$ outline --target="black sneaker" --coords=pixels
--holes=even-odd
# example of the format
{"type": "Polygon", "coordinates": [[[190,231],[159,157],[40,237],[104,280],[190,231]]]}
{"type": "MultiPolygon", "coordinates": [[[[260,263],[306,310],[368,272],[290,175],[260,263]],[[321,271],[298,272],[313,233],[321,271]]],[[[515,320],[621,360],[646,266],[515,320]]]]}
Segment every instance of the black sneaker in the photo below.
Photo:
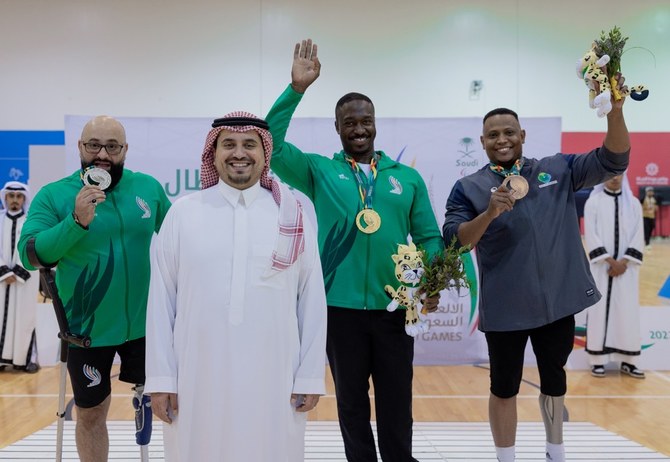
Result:
{"type": "Polygon", "coordinates": [[[38,372],[40,368],[40,366],[36,363],[32,363],[32,362],[24,366],[13,366],[14,371],[20,371],[32,374],[38,372]]]}
{"type": "Polygon", "coordinates": [[[605,377],[605,369],[603,365],[594,365],[591,370],[591,374],[592,376],[601,378],[605,377]]]}
{"type": "Polygon", "coordinates": [[[623,373],[635,378],[644,379],[645,377],[645,373],[637,368],[635,365],[623,362],[622,362],[620,370],[623,373]]]}
{"type": "Polygon", "coordinates": [[[40,366],[36,363],[30,362],[27,366],[26,364],[24,371],[27,373],[32,374],[37,372],[40,370],[40,366]]]}

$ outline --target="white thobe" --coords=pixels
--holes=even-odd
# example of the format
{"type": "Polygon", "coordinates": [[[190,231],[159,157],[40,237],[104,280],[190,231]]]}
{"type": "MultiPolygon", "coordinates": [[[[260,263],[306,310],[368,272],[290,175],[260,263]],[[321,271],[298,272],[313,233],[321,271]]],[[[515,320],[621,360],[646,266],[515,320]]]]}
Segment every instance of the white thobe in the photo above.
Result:
{"type": "Polygon", "coordinates": [[[26,279],[23,272],[19,273],[14,269],[18,266],[22,269],[17,246],[21,230],[26,218],[25,214],[16,219],[16,226],[6,214],[1,214],[0,219],[0,267],[7,267],[9,271],[0,276],[0,358],[4,364],[10,363],[16,366],[25,366],[30,359],[28,355],[36,326],[37,299],[39,284],[39,271],[28,271],[30,277],[26,279]],[[11,276],[16,276],[16,281],[9,285],[4,281],[11,276]]]}
{"type": "MultiPolygon", "coordinates": [[[[271,270],[271,259],[278,233],[278,208],[270,192],[257,185],[241,192],[221,182],[216,186],[179,199],[170,209],[157,236],[152,255],[152,269],[147,318],[145,392],[177,392],[179,409],[171,424],[164,424],[165,461],[214,461],[295,462],[304,460],[304,435],[307,413],[297,413],[290,402],[291,394],[325,394],[326,301],[315,231],[305,219],[305,249],[294,264],[282,271],[271,270]]],[[[283,197],[291,193],[283,186],[283,197]]]]}
{"type": "Polygon", "coordinates": [[[603,296],[599,302],[587,309],[587,350],[591,365],[604,365],[611,361],[622,361],[634,363],[641,349],[639,290],[639,269],[642,262],[644,244],[642,210],[637,200],[627,202],[625,208],[622,194],[615,203],[614,197],[604,192],[590,195],[585,205],[584,218],[585,242],[590,261],[590,267],[597,286],[603,296]],[[608,274],[609,264],[605,261],[609,256],[617,260],[624,258],[628,260],[627,270],[621,275],[610,279],[608,274]]]}

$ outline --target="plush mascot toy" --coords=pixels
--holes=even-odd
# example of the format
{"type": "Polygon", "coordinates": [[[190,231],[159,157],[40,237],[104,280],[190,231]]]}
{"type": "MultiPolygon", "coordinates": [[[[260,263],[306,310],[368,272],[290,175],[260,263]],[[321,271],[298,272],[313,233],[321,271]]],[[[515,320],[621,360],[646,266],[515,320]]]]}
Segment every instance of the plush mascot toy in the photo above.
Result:
{"type": "Polygon", "coordinates": [[[419,300],[416,293],[418,285],[424,272],[423,261],[423,252],[417,249],[414,243],[408,245],[398,244],[398,253],[391,256],[395,264],[395,271],[396,277],[401,284],[396,290],[390,285],[385,285],[385,290],[392,299],[387,308],[388,311],[395,311],[399,306],[406,307],[405,329],[407,334],[413,337],[428,330],[429,326],[428,322],[420,319],[417,307],[419,300]]]}
{"type": "Polygon", "coordinates": [[[597,50],[597,44],[593,43],[591,48],[576,64],[576,69],[578,77],[583,80],[589,89],[589,104],[592,109],[596,109],[597,117],[604,117],[612,110],[611,99],[613,93],[616,100],[628,96],[637,101],[641,101],[647,98],[649,92],[647,88],[642,85],[629,88],[622,92],[616,90],[616,80],[608,78],[606,65],[610,62],[610,55],[604,54],[598,57],[597,50]]]}
{"type": "Polygon", "coordinates": [[[597,117],[605,117],[612,109],[610,86],[610,81],[607,77],[606,66],[610,61],[610,56],[604,55],[599,57],[596,53],[596,44],[594,43],[591,48],[577,63],[577,76],[584,81],[589,89],[589,107],[596,110],[597,117]]]}

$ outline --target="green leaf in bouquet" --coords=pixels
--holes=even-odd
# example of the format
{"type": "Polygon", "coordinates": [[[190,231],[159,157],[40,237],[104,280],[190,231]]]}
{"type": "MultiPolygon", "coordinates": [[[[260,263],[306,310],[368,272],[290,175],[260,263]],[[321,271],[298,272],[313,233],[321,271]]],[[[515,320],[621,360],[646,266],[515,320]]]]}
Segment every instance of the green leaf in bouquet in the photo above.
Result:
{"type": "Polygon", "coordinates": [[[424,273],[419,286],[419,291],[425,293],[427,297],[432,297],[438,294],[445,289],[454,289],[469,288],[469,284],[461,258],[461,255],[470,251],[470,246],[465,246],[457,247],[457,240],[455,236],[449,245],[440,253],[431,256],[422,248],[422,254],[424,269],[424,273]]]}
{"type": "Polygon", "coordinates": [[[601,31],[600,38],[595,40],[596,48],[595,50],[598,56],[602,56],[606,54],[610,57],[610,61],[607,66],[608,77],[612,78],[616,73],[621,71],[621,58],[624,51],[625,44],[629,37],[625,37],[623,36],[619,27],[617,25],[608,32],[601,31]]]}

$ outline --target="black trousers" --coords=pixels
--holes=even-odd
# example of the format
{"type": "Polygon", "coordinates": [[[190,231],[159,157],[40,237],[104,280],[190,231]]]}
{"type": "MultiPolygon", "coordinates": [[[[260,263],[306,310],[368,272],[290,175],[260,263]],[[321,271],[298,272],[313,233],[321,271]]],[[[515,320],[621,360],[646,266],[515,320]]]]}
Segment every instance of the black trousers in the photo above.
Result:
{"type": "Polygon", "coordinates": [[[405,311],[364,310],[328,307],[328,320],[327,354],[335,385],[339,421],[344,443],[347,460],[351,462],[366,462],[377,461],[374,439],[370,424],[371,408],[368,394],[370,376],[374,386],[375,408],[379,449],[382,460],[386,462],[417,462],[411,455],[412,437],[412,391],[414,338],[406,334],[404,328],[405,311]]]}
{"type": "Polygon", "coordinates": [[[653,231],[655,227],[655,218],[650,218],[644,217],[643,219],[644,231],[644,236],[645,244],[648,245],[650,244],[650,239],[653,231]]]}

